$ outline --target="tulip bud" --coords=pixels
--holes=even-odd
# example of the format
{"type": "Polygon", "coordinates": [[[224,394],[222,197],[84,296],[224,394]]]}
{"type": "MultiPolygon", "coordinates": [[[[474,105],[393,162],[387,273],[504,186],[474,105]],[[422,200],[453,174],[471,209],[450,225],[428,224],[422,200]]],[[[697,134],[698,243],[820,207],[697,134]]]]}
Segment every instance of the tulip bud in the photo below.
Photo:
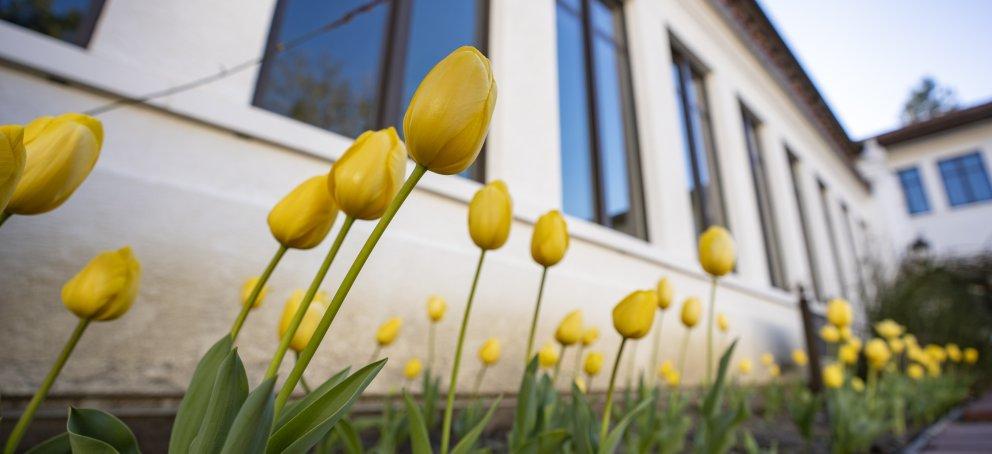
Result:
{"type": "Polygon", "coordinates": [[[433,172],[447,175],[460,173],[467,168],[476,160],[487,134],[497,96],[497,91],[489,60],[474,47],[464,46],[454,51],[434,66],[421,82],[411,100],[403,121],[403,129],[412,159],[433,172]]]}
{"type": "Polygon", "coordinates": [[[602,353],[598,352],[589,352],[586,356],[583,366],[584,372],[590,376],[594,376],[598,374],[602,367],[604,361],[604,357],[602,353]]]}
{"type": "Polygon", "coordinates": [[[828,322],[838,328],[848,327],[851,324],[853,316],[851,306],[845,299],[835,298],[829,301],[827,305],[827,309],[826,313],[828,322]]]}
{"type": "Polygon", "coordinates": [[[774,363],[768,366],[768,372],[770,377],[779,377],[781,374],[781,369],[779,365],[774,363]]]}
{"type": "Polygon", "coordinates": [[[621,336],[627,339],[638,339],[644,337],[650,330],[653,325],[657,304],[657,293],[653,290],[638,290],[630,293],[613,308],[612,315],[614,327],[621,336]]]}
{"type": "MultiPolygon", "coordinates": [[[[256,276],[246,280],[241,289],[241,299],[242,305],[248,304],[251,294],[258,283],[260,277],[256,276]]],[[[262,304],[263,300],[266,296],[269,289],[268,285],[264,285],[261,289],[252,305],[252,309],[258,308],[262,304]]]]}
{"type": "Polygon", "coordinates": [[[876,338],[868,342],[865,347],[865,356],[869,364],[872,368],[879,369],[883,368],[890,358],[891,354],[885,341],[876,338]]]}
{"type": "Polygon", "coordinates": [[[370,220],[379,219],[402,186],[407,155],[403,142],[398,137],[394,128],[390,127],[379,131],[367,131],[361,134],[332,167],[327,178],[327,188],[334,200],[343,212],[356,219],[370,220]]]}
{"type": "Polygon", "coordinates": [[[437,322],[441,321],[446,311],[446,302],[441,296],[433,295],[428,299],[427,306],[429,319],[433,322],[437,322]]]}
{"type": "Polygon", "coordinates": [[[80,318],[88,320],[105,321],[113,320],[123,315],[131,308],[138,291],[141,272],[140,265],[133,255],[129,246],[115,251],[106,251],[97,255],[77,274],[63,286],[61,296],[64,306],[80,318]]]}
{"type": "Polygon", "coordinates": [[[969,347],[964,350],[964,359],[966,363],[970,365],[977,363],[979,356],[978,350],[972,347],[969,347]]]}
{"type": "Polygon", "coordinates": [[[680,387],[680,375],[678,371],[674,370],[671,370],[664,374],[664,378],[667,386],[673,389],[680,387]]]}
{"type": "Polygon", "coordinates": [[[956,344],[951,343],[946,345],[945,350],[949,359],[954,362],[960,362],[962,358],[962,353],[960,349],[956,344]]]}
{"type": "Polygon", "coordinates": [[[485,341],[478,351],[478,355],[481,362],[487,366],[491,366],[499,361],[501,353],[501,347],[498,339],[494,338],[490,338],[485,341]]]}
{"type": "Polygon", "coordinates": [[[738,368],[740,375],[745,376],[749,374],[752,370],[752,363],[750,359],[743,359],[738,363],[738,368]]]}
{"type": "Polygon", "coordinates": [[[512,202],[506,184],[499,179],[486,185],[477,191],[469,204],[468,217],[469,232],[472,239],[477,246],[484,250],[492,250],[500,248],[507,241],[512,221],[512,202]]]}
{"type": "Polygon", "coordinates": [[[417,378],[420,374],[422,369],[422,363],[419,358],[412,358],[407,361],[404,367],[404,375],[407,380],[413,380],[417,378]]]}
{"type": "Polygon", "coordinates": [[[4,212],[8,202],[13,194],[17,184],[20,179],[25,167],[26,153],[23,143],[23,128],[18,125],[1,125],[0,130],[0,215],[4,212]]]}
{"type": "Polygon", "coordinates": [[[588,346],[596,342],[599,338],[600,332],[597,327],[588,327],[583,332],[581,341],[583,346],[588,346]]]}
{"type": "Polygon", "coordinates": [[[379,327],[376,333],[376,342],[382,347],[388,346],[395,341],[399,334],[400,329],[402,325],[402,320],[398,317],[391,317],[379,327]]]}
{"type": "Polygon", "coordinates": [[[659,376],[663,377],[671,372],[675,370],[674,365],[671,360],[665,360],[660,364],[658,372],[659,376]]]}
{"type": "Polygon", "coordinates": [[[559,359],[559,355],[557,347],[551,343],[547,343],[538,351],[539,363],[542,368],[551,368],[555,367],[559,359]]]}
{"type": "Polygon", "coordinates": [[[926,354],[936,362],[941,363],[945,362],[947,358],[947,354],[944,348],[938,345],[934,344],[928,344],[925,348],[926,354]]]}
{"type": "Polygon", "coordinates": [[[587,393],[587,385],[585,381],[582,377],[576,377],[574,381],[576,386],[579,390],[583,394],[587,393]]]}
{"type": "Polygon", "coordinates": [[[837,356],[840,361],[845,364],[849,365],[853,365],[857,364],[858,359],[859,355],[859,348],[852,344],[848,343],[839,347],[837,356]]]}
{"type": "Polygon", "coordinates": [[[838,329],[833,325],[824,325],[819,332],[820,337],[827,343],[837,343],[840,339],[840,333],[838,329]]]}
{"type": "Polygon", "coordinates": [[[305,180],[284,197],[273,207],[268,216],[267,220],[271,233],[280,244],[287,248],[302,249],[310,249],[321,243],[330,230],[338,213],[338,208],[328,192],[325,176],[316,176],[305,180]]]}
{"type": "Polygon", "coordinates": [[[846,342],[853,338],[853,332],[849,326],[845,326],[838,329],[839,339],[846,342]]]}
{"type": "Polygon", "coordinates": [[[556,210],[552,210],[541,216],[534,225],[531,243],[531,251],[532,257],[536,262],[545,267],[553,266],[562,260],[569,246],[569,236],[566,222],[560,212],[556,210]]]}
{"type": "Polygon", "coordinates": [[[804,350],[798,349],[794,349],[792,352],[792,359],[795,364],[800,367],[808,365],[808,357],[804,350]]]}
{"type": "Polygon", "coordinates": [[[822,374],[824,385],[832,389],[838,389],[843,385],[844,377],[844,373],[843,366],[838,363],[833,363],[824,367],[822,374]]]}
{"type": "Polygon", "coordinates": [[[723,333],[727,333],[729,329],[729,320],[723,313],[717,315],[717,326],[719,330],[723,333]]]}
{"type": "Polygon", "coordinates": [[[24,170],[7,207],[7,212],[23,215],[41,214],[55,209],[67,200],[86,178],[98,159],[103,139],[102,123],[97,119],[83,114],[69,113],[54,117],[39,117],[24,127],[23,144],[27,154],[24,170]]]}
{"type": "Polygon", "coordinates": [[[875,324],[874,327],[877,333],[882,337],[886,339],[890,339],[898,337],[902,335],[905,328],[893,320],[889,319],[885,319],[875,324]]]}
{"type": "Polygon", "coordinates": [[[674,288],[670,281],[667,277],[663,277],[658,281],[656,291],[658,295],[658,307],[663,310],[666,310],[674,300],[674,288]]]}
{"type": "Polygon", "coordinates": [[[859,377],[856,376],[851,378],[851,387],[854,391],[859,393],[863,392],[865,388],[865,384],[863,380],[859,377]]]}
{"type": "Polygon", "coordinates": [[[581,340],[583,333],[582,325],[583,319],[581,311],[575,310],[567,314],[558,327],[555,334],[555,338],[561,345],[568,346],[576,343],[581,340]]]}
{"type": "Polygon", "coordinates": [[[905,348],[905,344],[903,340],[897,337],[896,338],[892,338],[888,340],[888,344],[889,348],[892,352],[892,353],[897,355],[902,353],[905,348]]]}
{"type": "MultiPolygon", "coordinates": [[[[310,341],[330,302],[329,296],[324,292],[317,292],[308,306],[304,316],[291,340],[290,347],[297,352],[302,351],[310,341]]],[[[305,296],[305,292],[299,289],[294,291],[285,303],[278,327],[277,333],[279,338],[283,337],[291,324],[292,320],[305,296]]]]}
{"type": "Polygon", "coordinates": [[[700,264],[706,272],[713,276],[722,276],[732,271],[735,265],[736,257],[736,246],[733,238],[729,232],[724,228],[719,226],[711,226],[699,237],[698,247],[700,264]]]}
{"type": "Polygon", "coordinates": [[[686,328],[691,329],[698,324],[702,315],[702,306],[700,300],[695,297],[690,297],[685,299],[682,305],[680,317],[683,324],[686,328]]]}
{"type": "Polygon", "coordinates": [[[922,366],[914,363],[909,365],[906,370],[907,376],[914,380],[918,380],[923,377],[925,372],[922,366]]]}
{"type": "Polygon", "coordinates": [[[772,354],[768,353],[763,353],[760,358],[761,362],[765,367],[770,366],[775,363],[774,357],[772,354]]]}

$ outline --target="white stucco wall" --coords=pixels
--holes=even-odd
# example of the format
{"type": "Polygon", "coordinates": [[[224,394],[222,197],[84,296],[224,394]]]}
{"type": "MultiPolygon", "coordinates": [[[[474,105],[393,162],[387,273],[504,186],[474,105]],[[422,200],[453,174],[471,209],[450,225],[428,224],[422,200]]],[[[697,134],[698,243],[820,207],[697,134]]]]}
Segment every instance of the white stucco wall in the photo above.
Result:
{"type": "MultiPolygon", "coordinates": [[[[44,216],[12,218],[0,231],[0,383],[6,393],[28,393],[37,385],[74,320],[59,304],[59,287],[97,252],[130,243],[145,266],[140,299],[123,320],[93,325],[55,387],[55,391],[162,393],[182,390],[200,354],[227,330],[238,309],[237,293],[244,278],[259,273],[276,246],[264,222],[269,208],[300,180],[324,172],[351,140],[250,106],[257,68],[195,90],[102,114],[106,135],[103,153],[90,178],[64,206],[44,216]]],[[[739,274],[726,278],[718,296],[719,310],[731,317],[733,335],[742,337],[741,356],[773,351],[783,361],[802,338],[794,295],[769,286],[759,223],[746,160],[738,98],[763,120],[762,136],[789,282],[809,282],[784,145],[802,159],[802,184],[823,278],[832,296],[839,292],[816,188],[817,177],[829,185],[835,222],[840,222],[838,203],[845,200],[856,220],[879,226],[869,195],[768,74],[705,2],[628,0],[626,6],[650,242],[569,217],[574,242],[564,262],[550,272],[538,342],[549,339],[559,318],[576,307],[605,334],[596,348],[612,355],[618,341],[608,316],[612,306],[630,290],[652,286],[661,275],[673,277],[678,298],[706,294],[708,281],[695,261],[695,245],[670,65],[669,33],[674,34],[709,66],[708,88],[731,225],[740,246],[739,274]]],[[[262,52],[274,1],[174,2],[108,2],[89,49],[79,49],[0,21],[0,123],[25,122],[38,115],[89,109],[119,96],[137,96],[228,67],[262,52]]],[[[561,203],[554,1],[550,0],[492,1],[490,51],[500,91],[487,154],[487,176],[508,181],[517,218],[507,246],[487,256],[466,345],[471,355],[487,336],[504,340],[504,361],[487,376],[486,387],[497,392],[515,390],[540,269],[529,258],[530,228],[537,216],[561,203]]],[[[439,332],[439,352],[451,351],[477,254],[466,233],[466,205],[478,184],[453,176],[427,175],[396,218],[348,298],[308,374],[316,380],[345,365],[364,363],[373,348],[373,329],[391,314],[406,320],[399,342],[384,352],[394,359],[371,387],[380,394],[398,385],[403,360],[426,354],[425,299],[434,292],[447,298],[451,309],[439,332]]],[[[296,288],[307,286],[330,241],[313,251],[291,251],[273,277],[269,300],[250,317],[239,343],[253,383],[259,379],[275,345],[275,328],[283,300],[296,288]]],[[[358,223],[323,286],[333,291],[372,224],[358,223]]],[[[672,359],[683,334],[671,314],[664,325],[664,356],[672,359]]],[[[858,270],[839,224],[836,239],[848,274],[858,270]]],[[[702,375],[702,355],[689,356],[689,381],[702,375]]],[[[703,349],[703,332],[698,328],[692,338],[693,349],[703,349]]],[[[462,371],[470,378],[478,364],[471,358],[462,371]]],[[[647,365],[649,347],[638,349],[640,363],[647,365]]],[[[564,368],[571,371],[573,355],[566,355],[564,368]]]]}

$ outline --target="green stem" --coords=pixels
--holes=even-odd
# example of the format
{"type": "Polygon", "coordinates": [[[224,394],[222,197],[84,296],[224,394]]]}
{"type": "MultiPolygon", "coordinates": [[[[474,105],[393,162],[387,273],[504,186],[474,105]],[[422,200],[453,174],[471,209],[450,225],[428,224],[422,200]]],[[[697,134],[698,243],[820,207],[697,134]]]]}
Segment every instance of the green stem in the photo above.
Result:
{"type": "Polygon", "coordinates": [[[528,339],[525,361],[525,364],[530,362],[533,352],[534,339],[535,337],[537,323],[539,315],[548,268],[549,267],[544,267],[542,272],[537,299],[532,317],[528,339]]]}
{"type": "Polygon", "coordinates": [[[654,336],[652,348],[652,367],[648,377],[652,377],[652,381],[656,384],[659,382],[657,376],[660,365],[660,352],[661,334],[665,312],[663,309],[659,309],[660,315],[658,318],[657,326],[654,331],[654,336]]]}
{"type": "Polygon", "coordinates": [[[640,342],[634,341],[632,343],[630,358],[628,366],[627,385],[627,389],[633,389],[635,384],[636,370],[636,362],[637,348],[640,342]]]}
{"type": "Polygon", "coordinates": [[[377,360],[377,359],[380,355],[382,348],[382,346],[377,344],[368,361],[368,363],[371,363],[377,360]]]}
{"type": "Polygon", "coordinates": [[[472,395],[473,395],[473,400],[478,399],[480,389],[485,373],[489,367],[483,364],[483,367],[477,372],[474,383],[472,395]]]}
{"type": "Polygon", "coordinates": [[[433,371],[435,353],[436,341],[436,323],[431,320],[429,327],[429,337],[428,356],[427,371],[433,371]]]}
{"type": "Polygon", "coordinates": [[[6,444],[4,454],[13,454],[24,435],[26,430],[32,421],[35,413],[42,402],[46,397],[50,389],[90,322],[86,319],[80,319],[76,327],[39,388],[34,395],[11,432],[6,444]]]}
{"type": "Polygon", "coordinates": [[[8,212],[4,212],[0,213],[0,226],[2,226],[9,218],[13,216],[13,213],[8,212]]]}
{"type": "Polygon", "coordinates": [[[576,361],[575,362],[572,378],[573,381],[577,380],[580,376],[581,365],[582,361],[582,354],[584,350],[584,345],[580,342],[577,347],[576,361]]]}
{"type": "Polygon", "coordinates": [[[711,381],[713,364],[713,330],[715,315],[715,297],[717,285],[717,277],[713,275],[711,282],[711,289],[710,293],[708,318],[707,327],[706,375],[704,384],[708,385],[711,381]]]}
{"type": "Polygon", "coordinates": [[[286,246],[281,245],[272,258],[247,299],[244,303],[239,314],[232,327],[231,332],[232,343],[236,340],[239,333],[246,319],[265,285],[279,262],[287,250],[286,246]]]}
{"type": "MultiPolygon", "coordinates": [[[[301,377],[300,382],[300,384],[306,394],[310,394],[312,392],[312,388],[311,388],[303,377],[301,377]]],[[[294,353],[297,361],[299,357],[299,353],[294,353]]]]}
{"type": "Polygon", "coordinates": [[[559,377],[562,362],[564,361],[564,357],[567,346],[561,344],[561,349],[558,356],[558,361],[556,362],[552,377],[552,388],[556,387],[558,377],[559,377]]]}
{"type": "Polygon", "coordinates": [[[418,164],[398,192],[370,234],[341,283],[310,341],[300,354],[300,361],[297,362],[280,391],[275,402],[275,415],[277,416],[285,404],[303,373],[309,364],[328,330],[343,302],[377,243],[402,204],[427,170],[423,165],[418,164]]]}
{"type": "Polygon", "coordinates": [[[679,360],[679,367],[680,381],[685,381],[685,364],[687,349],[689,341],[691,334],[691,329],[686,329],[685,335],[682,342],[679,360]]]}
{"type": "Polygon", "coordinates": [[[605,441],[607,436],[610,423],[610,417],[612,409],[613,392],[614,392],[616,378],[620,363],[624,347],[628,339],[623,338],[619,347],[617,355],[615,359],[607,391],[604,411],[600,431],[599,443],[602,445],[605,441]]]}
{"type": "MultiPolygon", "coordinates": [[[[313,279],[305,295],[281,339],[276,351],[269,365],[265,375],[266,379],[276,376],[289,346],[311,303],[315,297],[329,269],[355,220],[352,216],[347,216],[324,260],[313,279]]],[[[296,388],[295,381],[289,392],[296,388]]]]}
{"type": "Polygon", "coordinates": [[[449,446],[452,420],[454,399],[457,387],[458,370],[460,365],[461,356],[470,313],[481,271],[486,250],[482,249],[480,253],[478,261],[460,328],[448,390],[443,422],[441,448],[441,454],[447,454],[449,446]]]}

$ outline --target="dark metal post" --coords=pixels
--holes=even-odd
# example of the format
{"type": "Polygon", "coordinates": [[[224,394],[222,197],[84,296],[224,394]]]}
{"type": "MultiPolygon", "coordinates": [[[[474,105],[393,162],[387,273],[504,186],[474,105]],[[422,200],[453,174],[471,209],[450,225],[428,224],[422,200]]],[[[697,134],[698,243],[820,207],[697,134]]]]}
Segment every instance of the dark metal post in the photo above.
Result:
{"type": "Polygon", "coordinates": [[[805,339],[807,352],[809,358],[808,367],[810,376],[808,382],[810,390],[815,393],[819,393],[822,389],[821,356],[817,339],[817,333],[813,318],[809,300],[807,299],[805,289],[800,285],[798,289],[800,312],[805,339]]]}

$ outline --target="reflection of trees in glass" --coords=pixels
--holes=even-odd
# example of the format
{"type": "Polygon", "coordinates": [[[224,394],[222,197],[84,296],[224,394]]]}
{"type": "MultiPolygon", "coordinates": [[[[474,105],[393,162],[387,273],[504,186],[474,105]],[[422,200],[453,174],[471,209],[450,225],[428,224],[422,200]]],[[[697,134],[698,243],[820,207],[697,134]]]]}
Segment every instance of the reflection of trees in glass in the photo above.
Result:
{"type": "Polygon", "coordinates": [[[75,35],[82,23],[85,11],[90,6],[90,1],[59,2],[58,9],[55,4],[56,0],[5,0],[0,2],[0,19],[37,31],[41,33],[71,42],[76,42],[75,35]]]}
{"type": "Polygon", "coordinates": [[[260,105],[265,108],[304,122],[354,138],[364,131],[374,127],[376,101],[373,81],[369,78],[350,78],[342,74],[342,64],[327,54],[319,55],[279,56],[272,64],[269,83],[261,96],[260,105]]]}
{"type": "Polygon", "coordinates": [[[912,89],[907,100],[904,105],[901,118],[904,125],[926,120],[956,109],[956,102],[953,88],[941,86],[931,76],[925,76],[917,86],[912,89]]]}

